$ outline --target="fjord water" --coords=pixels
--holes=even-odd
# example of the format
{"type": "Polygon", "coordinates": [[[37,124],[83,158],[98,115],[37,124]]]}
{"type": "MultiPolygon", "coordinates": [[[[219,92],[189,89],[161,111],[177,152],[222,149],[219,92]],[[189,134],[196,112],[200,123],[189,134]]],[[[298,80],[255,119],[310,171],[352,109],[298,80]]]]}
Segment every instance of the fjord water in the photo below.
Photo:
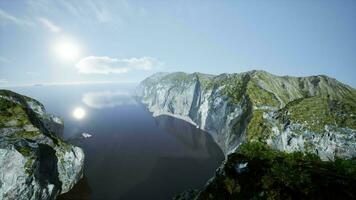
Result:
{"type": "Polygon", "coordinates": [[[61,199],[170,199],[176,194],[191,188],[202,188],[209,178],[213,176],[215,170],[220,164],[224,157],[222,152],[209,135],[186,122],[169,116],[152,117],[151,113],[146,110],[144,106],[138,103],[132,96],[136,84],[92,84],[83,85],[39,86],[18,88],[10,88],[14,91],[36,99],[43,103],[48,113],[54,114],[63,117],[65,125],[64,132],[62,137],[83,148],[86,156],[84,178],[71,192],[63,196],[61,199]],[[80,107],[86,112],[85,116],[81,119],[75,118],[72,114],[73,110],[80,107]],[[85,139],[74,139],[82,132],[90,133],[92,137],[85,139]]]}

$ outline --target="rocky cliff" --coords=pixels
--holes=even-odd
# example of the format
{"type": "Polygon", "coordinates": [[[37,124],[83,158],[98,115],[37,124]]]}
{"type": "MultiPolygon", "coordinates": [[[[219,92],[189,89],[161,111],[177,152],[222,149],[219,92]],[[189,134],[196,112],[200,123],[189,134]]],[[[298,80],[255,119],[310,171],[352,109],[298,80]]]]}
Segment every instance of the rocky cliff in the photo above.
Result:
{"type": "Polygon", "coordinates": [[[74,185],[82,177],[84,161],[84,153],[81,149],[63,141],[57,136],[63,129],[63,123],[61,119],[52,115],[46,114],[45,110],[42,104],[35,100],[6,90],[0,90],[0,199],[9,200],[15,199],[24,200],[55,199],[58,195],[69,191],[74,185]]]}
{"type": "Polygon", "coordinates": [[[138,88],[137,93],[140,99],[155,116],[164,114],[183,119],[208,132],[226,154],[233,152],[242,142],[251,141],[259,141],[266,144],[275,149],[287,152],[301,151],[316,154],[323,160],[332,160],[336,157],[351,158],[356,156],[356,90],[327,76],[294,77],[286,76],[276,76],[264,71],[250,71],[245,73],[233,74],[222,74],[217,76],[198,73],[188,74],[182,72],[172,73],[158,73],[144,80],[138,88]]]}
{"type": "Polygon", "coordinates": [[[251,71],[246,73],[234,74],[223,74],[216,76],[198,73],[188,74],[180,72],[176,73],[158,73],[144,80],[138,87],[137,94],[139,98],[155,116],[162,115],[171,115],[185,120],[210,133],[227,156],[225,161],[204,187],[198,190],[190,190],[176,196],[175,199],[189,200],[194,199],[355,199],[356,180],[356,90],[327,76],[294,77],[284,76],[276,76],[263,71],[251,71]]]}

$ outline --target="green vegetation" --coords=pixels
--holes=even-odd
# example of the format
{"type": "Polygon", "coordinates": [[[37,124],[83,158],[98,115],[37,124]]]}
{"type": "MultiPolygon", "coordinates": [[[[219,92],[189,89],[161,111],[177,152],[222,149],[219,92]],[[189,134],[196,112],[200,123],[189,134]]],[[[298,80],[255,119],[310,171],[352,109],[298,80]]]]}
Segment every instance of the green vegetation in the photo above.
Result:
{"type": "MultiPolygon", "coordinates": [[[[10,101],[5,99],[0,99],[0,128],[10,127],[13,128],[22,128],[26,125],[32,126],[32,124],[29,120],[29,118],[23,106],[10,101]]],[[[40,135],[40,131],[28,131],[23,130],[19,131],[15,131],[17,132],[9,137],[13,138],[26,138],[31,139],[40,135]]]]}
{"type": "Polygon", "coordinates": [[[188,200],[193,199],[197,196],[199,192],[198,190],[188,189],[188,190],[181,193],[173,197],[174,200],[188,200]]]}
{"type": "Polygon", "coordinates": [[[7,90],[0,90],[0,129],[7,129],[12,131],[0,131],[0,134],[8,132],[12,134],[4,135],[0,135],[4,141],[14,145],[17,151],[23,155],[27,160],[24,167],[27,173],[30,174],[33,172],[33,164],[36,158],[35,150],[26,144],[28,139],[35,141],[39,143],[47,143],[47,141],[41,139],[49,138],[53,141],[54,145],[60,147],[56,152],[59,159],[62,164],[64,164],[63,154],[71,150],[72,146],[58,138],[56,135],[43,127],[43,117],[47,117],[37,115],[34,111],[29,108],[27,104],[27,101],[38,103],[38,105],[42,105],[40,103],[28,97],[23,96],[7,90]]]}
{"type": "Polygon", "coordinates": [[[241,103],[245,94],[250,77],[248,74],[244,74],[241,76],[232,76],[227,79],[227,83],[222,93],[231,98],[231,102],[234,104],[238,104],[241,103]]]}
{"type": "Polygon", "coordinates": [[[27,160],[24,166],[25,170],[27,174],[32,174],[34,169],[33,168],[33,164],[35,160],[34,156],[35,150],[28,146],[19,146],[15,147],[17,151],[23,155],[27,160]]]}
{"type": "Polygon", "coordinates": [[[255,82],[256,81],[250,81],[247,87],[247,93],[254,106],[268,106],[277,108],[279,107],[279,103],[275,96],[271,93],[259,87],[255,82]]]}
{"type": "Polygon", "coordinates": [[[20,138],[29,139],[34,139],[34,138],[39,136],[42,134],[38,131],[19,131],[16,133],[16,137],[20,138]]]}
{"type": "Polygon", "coordinates": [[[246,129],[246,125],[247,127],[250,120],[252,111],[252,107],[249,101],[246,102],[247,105],[242,107],[243,109],[242,113],[234,124],[232,128],[231,134],[240,134],[246,129]]]}
{"type": "Polygon", "coordinates": [[[17,151],[23,155],[25,157],[29,157],[31,155],[32,149],[30,147],[26,146],[20,146],[22,147],[18,147],[17,150],[17,151]]]}
{"type": "MultiPolygon", "coordinates": [[[[225,164],[218,171],[214,179],[201,191],[194,190],[178,195],[176,199],[193,199],[198,195],[198,199],[342,199],[356,199],[356,159],[346,160],[336,158],[334,162],[322,161],[315,155],[296,152],[290,154],[270,149],[265,143],[272,133],[272,125],[279,129],[286,128],[290,125],[297,125],[291,126],[292,136],[312,132],[316,133],[325,132],[326,124],[332,130],[342,134],[348,134],[351,130],[339,128],[356,129],[356,90],[333,79],[323,75],[299,78],[286,76],[276,76],[263,71],[251,71],[246,73],[236,74],[224,74],[213,76],[197,73],[192,74],[178,73],[169,74],[154,80],[158,82],[169,82],[171,87],[184,88],[180,87],[193,81],[198,80],[203,90],[223,88],[219,93],[213,93],[209,99],[213,100],[217,96],[221,95],[229,97],[227,102],[232,109],[237,104],[241,105],[242,113],[235,119],[230,134],[241,134],[246,132],[246,143],[241,146],[236,153],[230,154],[225,164]],[[264,112],[276,111],[271,119],[263,119],[264,112]],[[247,163],[247,167],[242,171],[237,170],[237,165],[247,163]]],[[[311,152],[316,148],[312,144],[306,141],[304,149],[311,152]]],[[[230,135],[226,139],[238,138],[230,135]]]]}
{"type": "Polygon", "coordinates": [[[162,77],[160,80],[160,82],[165,83],[169,82],[170,83],[179,85],[187,83],[193,80],[193,76],[187,74],[183,72],[175,72],[162,77]]]}
{"type": "Polygon", "coordinates": [[[192,75],[195,75],[200,84],[201,88],[204,90],[210,90],[215,88],[217,86],[215,85],[213,80],[214,76],[206,74],[199,73],[195,73],[192,75]]]}
{"type": "Polygon", "coordinates": [[[30,108],[28,106],[27,102],[30,101],[42,106],[39,102],[35,100],[25,96],[12,92],[8,90],[0,90],[0,128],[18,128],[13,134],[9,136],[12,139],[21,139],[25,138],[32,139],[37,136],[44,135],[52,139],[55,145],[58,143],[58,137],[44,128],[43,121],[45,116],[41,116],[36,113],[30,108]],[[40,129],[31,131],[33,130],[26,131],[27,129],[33,127],[40,129]]]}
{"type": "Polygon", "coordinates": [[[214,179],[202,190],[197,199],[297,199],[356,199],[356,192],[354,189],[356,186],[356,160],[344,160],[338,159],[334,162],[321,161],[317,156],[298,152],[289,154],[273,150],[261,143],[244,143],[237,153],[229,155],[227,161],[223,167],[216,175],[214,179]],[[237,166],[242,163],[247,164],[243,171],[238,171],[237,166]]]}
{"type": "Polygon", "coordinates": [[[252,115],[252,117],[247,127],[247,131],[246,129],[247,135],[247,140],[249,141],[254,140],[263,141],[271,135],[271,130],[272,128],[270,124],[265,122],[265,121],[263,118],[263,113],[266,111],[262,110],[255,110],[252,115]]]}
{"type": "Polygon", "coordinates": [[[260,91],[256,96],[257,99],[262,97],[262,98],[267,100],[268,105],[272,105],[276,103],[279,107],[284,106],[284,104],[294,99],[303,97],[302,96],[302,91],[297,87],[299,87],[298,82],[298,78],[292,77],[279,77],[263,71],[256,71],[255,74],[254,81],[257,81],[265,87],[262,92],[268,94],[262,94],[260,91]],[[277,100],[275,95],[279,96],[277,97],[283,102],[268,102],[268,96],[272,96],[270,100],[276,101],[277,100]],[[261,97],[258,95],[262,95],[261,97]],[[265,91],[268,90],[269,92],[265,91]]]}
{"type": "MultiPolygon", "coordinates": [[[[57,139],[57,145],[61,147],[61,149],[63,149],[65,151],[71,151],[72,145],[56,137],[57,139]]],[[[57,151],[58,154],[60,151],[57,151]]],[[[57,156],[61,156],[63,155],[59,155],[57,156]]]]}
{"type": "Polygon", "coordinates": [[[1,127],[5,127],[7,126],[6,124],[12,120],[13,120],[16,122],[16,126],[21,126],[25,124],[28,124],[29,122],[27,118],[26,112],[24,111],[23,107],[8,100],[4,99],[0,99],[0,129],[1,127]]]}
{"type": "Polygon", "coordinates": [[[292,123],[296,123],[305,124],[307,129],[312,131],[319,132],[324,130],[325,125],[334,125],[338,127],[346,127],[356,129],[356,107],[355,103],[353,103],[335,100],[329,100],[331,99],[315,96],[317,97],[312,97],[300,99],[294,101],[288,104],[279,112],[282,119],[288,118],[292,123]]]}
{"type": "Polygon", "coordinates": [[[31,159],[28,159],[25,164],[25,170],[27,174],[32,174],[33,172],[33,166],[32,168],[33,162],[35,160],[31,159]]]}
{"type": "MultiPolygon", "coordinates": [[[[81,155],[76,155],[77,151],[71,151],[74,146],[61,140],[58,136],[51,132],[51,120],[55,119],[50,115],[43,113],[44,109],[42,105],[35,100],[7,90],[0,90],[0,138],[2,148],[12,151],[17,150],[14,162],[11,161],[8,163],[17,169],[11,174],[16,178],[25,179],[21,183],[22,188],[30,187],[28,195],[23,193],[23,189],[19,192],[18,197],[26,196],[30,199],[35,194],[32,187],[35,184],[40,183],[39,188],[35,189],[41,192],[43,188],[46,188],[48,184],[54,184],[54,190],[61,189],[61,181],[63,181],[65,187],[71,187],[72,182],[76,180],[80,176],[82,172],[74,171],[83,168],[76,163],[66,163],[65,153],[77,156],[81,155]],[[78,173],[74,178],[66,173],[78,173]],[[22,183],[24,181],[27,183],[22,183]]],[[[67,162],[71,162],[75,159],[82,162],[79,158],[72,158],[67,162]]],[[[11,159],[10,154],[7,154],[5,160],[11,159]]],[[[54,195],[48,194],[52,199],[54,195]]]]}
{"type": "Polygon", "coordinates": [[[341,127],[348,127],[354,129],[356,129],[356,99],[350,99],[346,98],[342,100],[331,100],[328,102],[330,111],[333,115],[336,121],[336,124],[341,127]]]}

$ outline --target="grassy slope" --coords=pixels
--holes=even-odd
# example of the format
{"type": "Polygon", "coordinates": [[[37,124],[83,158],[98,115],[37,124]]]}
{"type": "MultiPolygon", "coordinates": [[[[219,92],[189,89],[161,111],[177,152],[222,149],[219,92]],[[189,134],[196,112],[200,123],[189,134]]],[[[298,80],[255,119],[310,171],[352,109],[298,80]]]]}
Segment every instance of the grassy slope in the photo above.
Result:
{"type": "Polygon", "coordinates": [[[253,111],[251,119],[247,129],[247,133],[248,139],[256,139],[260,140],[266,138],[271,131],[270,126],[262,117],[264,112],[269,112],[268,108],[277,111],[281,124],[290,123],[294,123],[305,124],[306,129],[315,132],[320,132],[324,130],[325,125],[333,125],[340,128],[356,128],[356,91],[352,88],[325,76],[315,76],[303,78],[289,77],[280,77],[269,74],[265,72],[258,71],[252,74],[250,81],[247,84],[246,94],[254,107],[255,108],[261,108],[253,111]]]}

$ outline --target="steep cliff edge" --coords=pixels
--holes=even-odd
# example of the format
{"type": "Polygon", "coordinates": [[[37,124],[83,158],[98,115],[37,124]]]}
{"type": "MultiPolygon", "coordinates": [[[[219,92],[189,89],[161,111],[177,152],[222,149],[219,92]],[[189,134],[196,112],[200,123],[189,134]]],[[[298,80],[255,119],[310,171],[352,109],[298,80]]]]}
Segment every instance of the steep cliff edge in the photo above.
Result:
{"type": "Polygon", "coordinates": [[[272,148],[287,152],[303,151],[316,154],[323,160],[332,160],[336,157],[351,158],[356,156],[356,90],[331,78],[324,76],[296,77],[282,76],[276,76],[263,71],[250,71],[245,73],[233,74],[222,74],[217,76],[198,73],[188,74],[182,72],[172,73],[158,73],[144,80],[138,87],[137,94],[140,99],[155,116],[164,114],[183,119],[210,133],[217,143],[226,154],[234,152],[241,143],[247,141],[259,141],[267,144],[272,148]]]}
{"type": "Polygon", "coordinates": [[[63,129],[63,123],[61,119],[52,115],[46,114],[45,110],[42,104],[35,100],[7,90],[0,90],[0,199],[38,200],[39,199],[55,199],[58,195],[69,191],[82,176],[84,163],[84,153],[81,149],[63,141],[57,136],[63,129]]]}
{"type": "Polygon", "coordinates": [[[189,74],[180,72],[176,73],[162,73],[156,74],[144,80],[138,88],[137,93],[140,99],[155,116],[162,115],[171,115],[185,120],[210,133],[227,156],[225,161],[203,188],[196,190],[190,190],[178,195],[174,199],[180,200],[203,199],[356,199],[356,173],[356,90],[333,79],[325,76],[296,77],[282,76],[276,76],[263,71],[251,71],[246,73],[234,74],[223,74],[216,76],[197,73],[189,74]]]}

